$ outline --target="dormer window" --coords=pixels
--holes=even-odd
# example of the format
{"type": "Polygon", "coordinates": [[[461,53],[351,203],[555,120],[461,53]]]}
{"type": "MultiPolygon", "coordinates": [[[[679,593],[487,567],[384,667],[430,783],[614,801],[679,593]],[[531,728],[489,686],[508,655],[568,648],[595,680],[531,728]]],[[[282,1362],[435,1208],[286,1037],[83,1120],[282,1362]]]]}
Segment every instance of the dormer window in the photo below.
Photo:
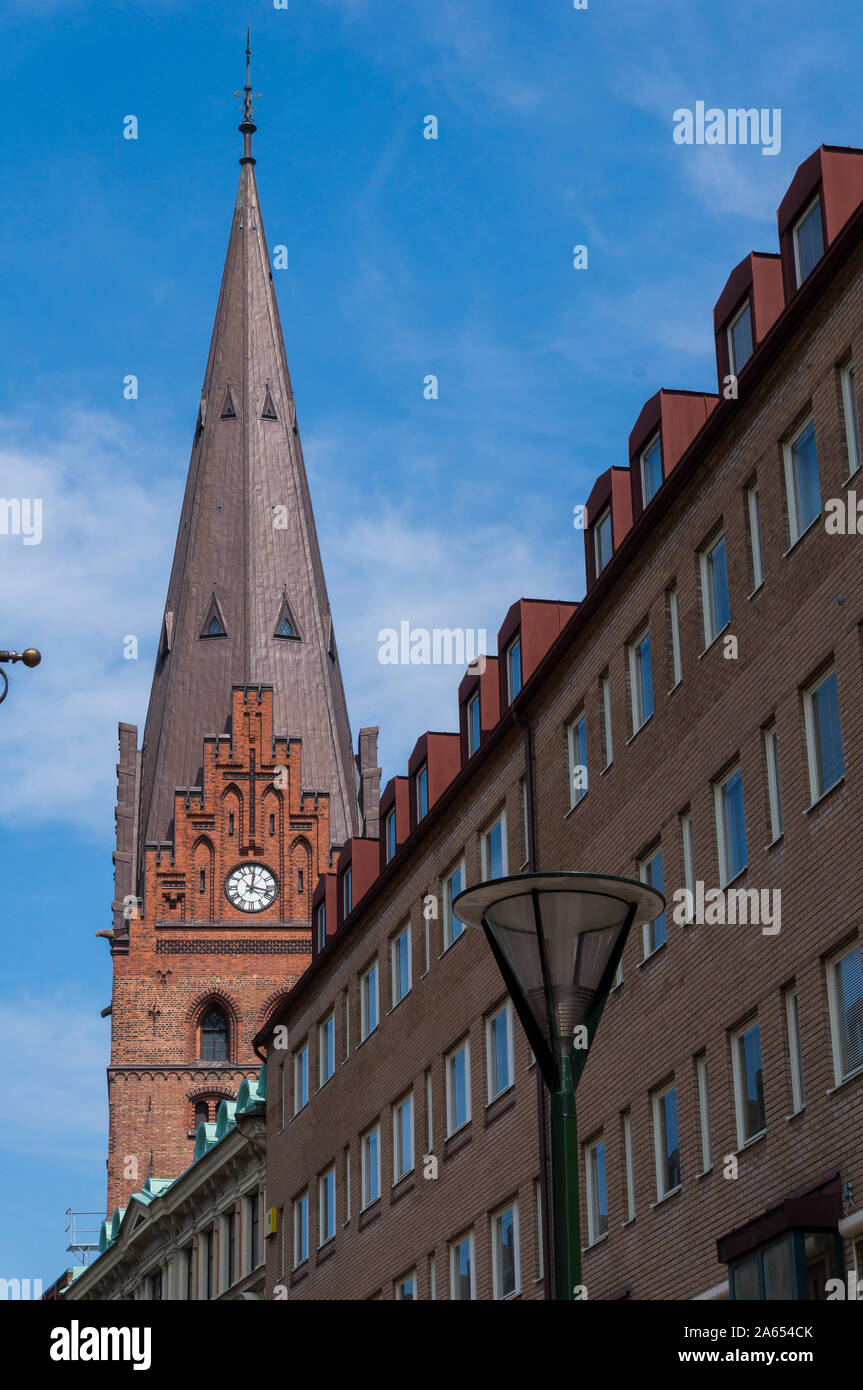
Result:
{"type": "Polygon", "coordinates": [[[748,298],[729,324],[727,332],[728,337],[730,371],[736,376],[753,353],[751,311],[748,298]]]}
{"type": "Polygon", "coordinates": [[[318,951],[323,950],[326,944],[326,907],[325,902],[319,905],[316,911],[317,945],[318,951]]]}
{"type": "Polygon", "coordinates": [[[647,505],[657,492],[663,480],[662,473],[661,438],[658,433],[640,455],[643,505],[647,505]]]}
{"type": "Polygon", "coordinates": [[[808,206],[794,227],[793,238],[796,278],[798,287],[803,283],[822,256],[824,251],[822,222],[820,197],[816,197],[808,206]]]}
{"type": "Polygon", "coordinates": [[[613,549],[611,509],[607,507],[595,523],[593,528],[596,571],[597,576],[602,572],[612,557],[613,549]]]}
{"type": "Polygon", "coordinates": [[[418,821],[424,818],[428,811],[428,767],[425,763],[417,773],[415,777],[416,801],[416,813],[418,821]]]}
{"type": "Polygon", "coordinates": [[[396,853],[397,844],[396,837],[396,816],[395,807],[387,813],[384,823],[385,834],[384,838],[385,842],[385,862],[389,863],[396,853]]]}
{"type": "Polygon", "coordinates": [[[469,700],[467,706],[467,729],[468,751],[469,756],[473,755],[479,747],[481,735],[480,716],[480,698],[478,690],[469,700]]]}
{"type": "Polygon", "coordinates": [[[521,691],[522,685],[521,643],[520,636],[515,638],[507,650],[506,663],[507,667],[508,701],[512,702],[521,691]]]}
{"type": "Polygon", "coordinates": [[[345,918],[350,914],[352,907],[352,871],[349,867],[342,876],[342,895],[343,917],[345,918]]]}

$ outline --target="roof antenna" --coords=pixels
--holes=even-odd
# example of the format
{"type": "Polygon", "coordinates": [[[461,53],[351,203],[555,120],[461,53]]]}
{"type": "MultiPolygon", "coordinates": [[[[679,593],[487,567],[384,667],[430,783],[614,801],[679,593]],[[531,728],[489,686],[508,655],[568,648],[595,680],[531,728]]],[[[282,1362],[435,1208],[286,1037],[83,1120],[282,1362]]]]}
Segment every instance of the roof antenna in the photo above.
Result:
{"type": "Polygon", "coordinates": [[[247,27],[246,62],[246,80],[243,90],[235,92],[235,96],[242,99],[242,107],[243,119],[238,128],[243,135],[243,155],[239,161],[241,165],[248,164],[254,165],[256,161],[252,155],[252,136],[257,128],[253,120],[254,110],[253,101],[262,94],[252,91],[250,76],[250,60],[251,56],[250,39],[250,27],[247,27]]]}

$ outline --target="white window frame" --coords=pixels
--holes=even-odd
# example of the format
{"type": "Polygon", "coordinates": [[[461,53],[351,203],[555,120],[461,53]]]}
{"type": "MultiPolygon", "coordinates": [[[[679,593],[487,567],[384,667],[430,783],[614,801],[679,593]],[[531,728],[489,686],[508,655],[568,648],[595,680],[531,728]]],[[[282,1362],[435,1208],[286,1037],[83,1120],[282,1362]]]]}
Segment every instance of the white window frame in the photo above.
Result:
{"type": "Polygon", "coordinates": [[[758,485],[754,484],[746,489],[749,530],[750,552],[752,562],[753,580],[753,595],[764,584],[763,538],[761,520],[760,497],[758,485]]]}
{"type": "Polygon", "coordinates": [[[459,893],[465,890],[467,881],[465,860],[463,856],[444,876],[442,883],[442,896],[444,915],[444,951],[464,935],[466,929],[463,923],[457,935],[453,935],[453,925],[454,915],[452,911],[451,898],[459,894],[453,895],[450,885],[456,874],[461,873],[462,883],[459,893]]]}
{"type": "Polygon", "coordinates": [[[490,876],[491,859],[490,844],[491,834],[499,823],[501,828],[501,878],[506,877],[508,873],[508,843],[506,810],[504,808],[481,834],[481,863],[483,880],[487,880],[490,876]]]}
{"type": "Polygon", "coordinates": [[[466,705],[467,744],[469,757],[475,753],[479,747],[481,740],[481,719],[480,692],[478,687],[469,698],[466,705]],[[477,715],[477,736],[474,742],[473,719],[473,712],[475,708],[477,715]]]}
{"type": "Polygon", "coordinates": [[[385,862],[389,863],[394,856],[398,848],[396,834],[396,811],[394,805],[386,814],[384,818],[384,834],[385,862]],[[392,837],[390,834],[390,829],[392,829],[392,837]]]}
{"type": "Polygon", "coordinates": [[[294,1102],[293,1111],[294,1115],[299,1114],[309,1102],[309,1044],[307,1038],[294,1053],[294,1102]],[[303,1070],[305,1074],[304,1079],[305,1098],[301,1103],[297,1103],[302,1092],[297,1080],[303,1080],[303,1070]]]}
{"type": "MultiPolygon", "coordinates": [[[[801,424],[790,439],[783,442],[783,458],[788,514],[790,546],[793,547],[801,537],[817,520],[823,511],[823,497],[818,513],[803,526],[800,510],[800,501],[794,467],[794,446],[808,427],[812,424],[814,432],[814,417],[811,413],[801,424]]],[[[815,437],[816,467],[818,472],[819,496],[821,491],[820,470],[818,463],[817,433],[815,437]]]]}
{"type": "MultiPolygon", "coordinates": [[[[805,278],[802,273],[802,268],[799,243],[799,231],[817,205],[820,211],[821,197],[820,192],[811,199],[794,223],[792,231],[792,237],[794,256],[796,285],[799,289],[805,278]]],[[[822,234],[822,252],[819,260],[823,258],[825,250],[823,243],[823,213],[822,216],[821,226],[822,234]]]]}
{"type": "MultiPolygon", "coordinates": [[[[662,843],[658,841],[648,854],[639,861],[638,866],[640,881],[648,886],[652,887],[650,867],[656,858],[660,857],[662,862],[663,888],[665,879],[665,867],[662,843]]],[[[664,945],[668,938],[668,919],[667,910],[659,915],[665,915],[665,936],[662,942],[654,944],[654,918],[644,924],[642,928],[643,938],[643,959],[646,960],[664,945]]]]}
{"type": "Polygon", "coordinates": [[[543,1231],[544,1225],[542,1180],[537,1177],[534,1181],[534,1201],[536,1229],[537,1280],[544,1278],[544,1246],[543,1231]]]}
{"type": "MultiPolygon", "coordinates": [[[[679,615],[678,591],[676,585],[667,591],[667,595],[671,638],[672,671],[673,679],[669,694],[682,682],[682,663],[679,615]]],[[[651,650],[651,665],[652,663],[652,648],[651,650]]]]}
{"type": "Polygon", "coordinates": [[[527,783],[526,778],[522,777],[519,784],[520,790],[520,799],[522,818],[522,830],[524,859],[522,865],[522,870],[528,869],[530,848],[529,844],[528,805],[527,783]]]}
{"type": "Polygon", "coordinates": [[[293,1268],[297,1269],[308,1260],[310,1247],[309,1232],[309,1194],[307,1189],[292,1200],[293,1223],[293,1268]],[[304,1236],[305,1252],[303,1254],[301,1240],[304,1236]]]}
{"type": "Polygon", "coordinates": [[[761,1041],[760,1018],[755,1014],[731,1033],[732,1067],[735,1106],[735,1119],[738,1150],[745,1145],[766,1132],[766,1107],[763,1127],[749,1135],[745,1134],[745,1106],[744,1075],[740,1057],[740,1045],[745,1035],[754,1028],[758,1028],[759,1051],[761,1055],[762,1078],[764,1068],[761,1041]]]}
{"type": "Polygon", "coordinates": [[[650,637],[650,628],[647,624],[628,646],[631,706],[633,737],[639,732],[652,717],[655,709],[655,682],[653,676],[653,647],[651,639],[651,658],[650,662],[653,705],[650,714],[644,716],[644,694],[642,678],[642,664],[639,656],[639,652],[645,640],[650,637]]]}
{"type": "Polygon", "coordinates": [[[319,1088],[320,1090],[335,1073],[335,1011],[333,1008],[326,1018],[322,1020],[318,1027],[319,1057],[319,1088]],[[328,1044],[330,1036],[332,1043],[331,1051],[328,1044]],[[326,1069],[331,1059],[331,1070],[326,1069]]]}
{"type": "Polygon", "coordinates": [[[470,1038],[465,1036],[446,1056],[445,1065],[447,1138],[451,1137],[471,1123],[472,1115],[470,1038]],[[465,1054],[465,1079],[466,1117],[457,1124],[454,1124],[455,1110],[454,1060],[462,1050],[465,1054]]]}
{"type": "Polygon", "coordinates": [[[730,838],[727,833],[724,795],[726,787],[735,775],[739,773],[741,778],[741,794],[743,805],[744,837],[745,835],[745,797],[743,797],[742,770],[739,763],[733,767],[718,781],[714,783],[714,801],[719,867],[720,885],[723,889],[748,867],[748,841],[746,849],[746,859],[731,877],[729,860],[730,846],[730,838]]]}
{"type": "Polygon", "coordinates": [[[843,760],[843,774],[828,786],[821,787],[816,746],[816,731],[814,698],[821,687],[831,676],[836,676],[837,706],[840,717],[840,745],[841,743],[841,710],[839,706],[838,675],[836,666],[832,664],[820,674],[803,692],[805,729],[810,792],[810,804],[814,805],[844,778],[844,749],[842,750],[843,760]]]}
{"type": "Polygon", "coordinates": [[[636,1213],[632,1120],[631,1110],[623,1111],[623,1134],[625,1185],[627,1208],[627,1215],[626,1222],[634,1220],[636,1213]]]}
{"type": "Polygon", "coordinates": [[[335,1167],[333,1163],[326,1171],[319,1176],[318,1183],[319,1207],[318,1216],[319,1220],[318,1229],[319,1240],[318,1248],[322,1247],[335,1237],[337,1224],[336,1209],[336,1182],[335,1167]],[[325,1210],[330,1181],[332,1185],[332,1213],[333,1221],[332,1230],[329,1230],[329,1213],[325,1210]]]}
{"type": "Polygon", "coordinates": [[[417,824],[426,817],[430,808],[428,773],[428,764],[426,760],[417,771],[414,777],[415,806],[417,824]],[[425,793],[425,810],[422,806],[422,794],[423,788],[425,793]]]}
{"type": "Polygon", "coordinates": [[[414,1126],[415,1116],[414,1093],[411,1091],[392,1105],[393,1144],[393,1186],[397,1185],[402,1179],[415,1169],[415,1130],[414,1126]],[[407,1105],[409,1113],[409,1147],[410,1151],[407,1156],[408,1162],[400,1168],[398,1159],[406,1157],[401,1154],[401,1138],[400,1119],[402,1111],[407,1105]]]}
{"type": "MultiPolygon", "coordinates": [[[[652,1093],[652,1101],[657,1200],[660,1201],[682,1186],[682,1163],[681,1166],[681,1181],[674,1187],[665,1188],[665,1179],[666,1159],[665,1146],[662,1141],[665,1134],[665,1124],[663,1102],[665,1097],[672,1091],[677,1091],[676,1082],[672,1080],[658,1090],[652,1093]]],[[[678,1134],[678,1151],[680,1144],[680,1120],[679,1099],[676,1095],[676,1103],[678,1134]]]]}
{"type": "Polygon", "coordinates": [[[805,1106],[805,1089],[802,1065],[799,1016],[799,997],[796,984],[787,988],[784,993],[784,1002],[789,1054],[789,1062],[792,1102],[792,1114],[798,1114],[805,1106]]]}
{"type": "Polygon", "coordinates": [[[507,1000],[503,1005],[486,1018],[487,1099],[490,1103],[511,1088],[515,1081],[514,1044],[514,1015],[511,1001],[507,1000]],[[494,1023],[503,1015],[506,1019],[507,1062],[509,1078],[506,1084],[497,1089],[494,1088],[494,1076],[496,1060],[496,1050],[494,1046],[494,1023]]]}
{"type": "Polygon", "coordinates": [[[687,915],[685,925],[691,924],[694,919],[694,908],[696,888],[692,820],[691,810],[685,810],[680,817],[681,838],[684,873],[684,885],[690,896],[691,909],[687,915]]]}
{"type": "Polygon", "coordinates": [[[567,740],[569,772],[570,809],[574,809],[587,794],[589,783],[587,759],[587,740],[586,713],[582,706],[567,728],[567,740]],[[586,786],[577,788],[575,784],[576,768],[584,767],[586,786]],[[579,732],[583,727],[584,761],[582,764],[579,732]]]}
{"type": "Polygon", "coordinates": [[[856,389],[856,373],[853,359],[849,358],[840,368],[840,376],[849,471],[848,478],[853,477],[863,464],[863,447],[861,447],[861,424],[856,389]]]}
{"type": "Polygon", "coordinates": [[[519,1206],[517,1200],[511,1200],[492,1214],[491,1221],[492,1268],[493,1282],[493,1300],[512,1299],[521,1294],[520,1235],[519,1206]],[[507,1293],[502,1293],[502,1258],[501,1221],[510,1211],[512,1215],[514,1274],[514,1289],[507,1293]]]}
{"type": "Polygon", "coordinates": [[[600,1135],[584,1148],[584,1164],[587,1214],[588,1218],[588,1245],[593,1245],[608,1235],[608,1195],[607,1172],[607,1156],[604,1136],[600,1135]],[[605,1231],[600,1230],[600,1214],[597,1203],[598,1174],[597,1165],[597,1153],[601,1146],[605,1163],[604,1183],[605,1187],[606,1223],[605,1231]]]}
{"type": "Polygon", "coordinates": [[[380,1015],[379,984],[379,964],[376,957],[361,974],[360,981],[361,1027],[361,1042],[366,1040],[379,1027],[380,1015]],[[369,1005],[371,998],[370,981],[374,974],[374,1025],[369,1027],[369,1005]]]}
{"type": "Polygon", "coordinates": [[[705,651],[731,623],[729,592],[729,614],[727,619],[720,627],[718,620],[714,571],[710,560],[720,543],[724,544],[726,588],[729,584],[727,544],[724,531],[714,534],[699,555],[701,582],[702,611],[705,651]]]}
{"type": "Polygon", "coordinates": [[[646,508],[650,501],[656,496],[664,481],[662,461],[662,453],[661,432],[657,431],[651,438],[640,453],[640,468],[642,492],[642,505],[646,508]],[[648,498],[647,473],[647,456],[652,450],[655,444],[659,446],[660,474],[660,479],[656,490],[648,498]]]}
{"type": "Polygon", "coordinates": [[[508,703],[510,705],[520,692],[524,684],[524,679],[522,658],[521,634],[519,630],[506,649],[506,667],[508,703]],[[512,665],[513,653],[518,649],[519,667],[519,689],[514,691],[514,686],[512,665]]]}
{"type": "Polygon", "coordinates": [[[614,554],[611,508],[609,504],[599,515],[593,525],[594,554],[596,578],[600,575],[610,562],[614,554]],[[607,522],[610,545],[610,552],[607,559],[603,564],[602,557],[602,528],[607,522]]]}
{"type": "Polygon", "coordinates": [[[606,673],[600,679],[600,692],[603,717],[603,723],[605,743],[605,768],[610,767],[613,761],[613,742],[610,675],[606,673]]]}
{"type": "Polygon", "coordinates": [[[433,1094],[432,1075],[432,1069],[428,1068],[425,1074],[426,1100],[426,1153],[432,1154],[434,1146],[433,1094]]]}
{"type": "Polygon", "coordinates": [[[713,1167],[709,1107],[709,1091],[706,1053],[701,1053],[695,1058],[696,1086],[699,1120],[699,1132],[701,1151],[701,1171],[706,1174],[713,1167]]]}
{"type": "Polygon", "coordinates": [[[352,910],[352,866],[348,866],[343,872],[341,876],[342,905],[343,911],[343,918],[347,918],[352,910]]]}
{"type": "Polygon", "coordinates": [[[784,832],[781,798],[781,781],[780,777],[777,728],[774,720],[763,729],[764,747],[767,777],[768,805],[771,837],[770,844],[775,844],[782,836],[784,832]]]}
{"type": "Polygon", "coordinates": [[[392,1007],[395,1008],[412,991],[412,950],[411,925],[408,921],[402,928],[391,940],[390,946],[391,962],[391,973],[392,1007]],[[407,983],[403,993],[399,993],[400,983],[399,963],[401,958],[400,945],[403,941],[406,953],[407,969],[407,983]]]}
{"type": "Polygon", "coordinates": [[[473,1228],[454,1238],[449,1244],[450,1290],[450,1301],[463,1301],[455,1298],[456,1276],[456,1263],[458,1247],[465,1241],[469,1241],[470,1263],[470,1300],[476,1300],[476,1274],[475,1237],[473,1228]]]}
{"type": "Polygon", "coordinates": [[[845,1073],[843,1066],[841,1042],[842,1032],[840,1024],[840,1002],[836,976],[836,969],[844,959],[854,953],[863,951],[860,941],[856,940],[833,954],[826,962],[828,991],[828,997],[835,1086],[839,1086],[846,1080],[861,1073],[863,1066],[858,1066],[845,1073]]]}
{"type": "Polygon", "coordinates": [[[395,1281],[394,1296],[395,1301],[417,1301],[418,1297],[418,1289],[417,1274],[416,1267],[402,1275],[395,1281]],[[412,1280],[414,1292],[411,1300],[405,1300],[403,1291],[404,1286],[404,1285],[412,1280]]]}
{"type": "Polygon", "coordinates": [[[316,919],[317,945],[318,951],[323,950],[326,944],[326,904],[323,900],[318,906],[315,913],[316,919]]]}
{"type": "Polygon", "coordinates": [[[755,349],[754,333],[750,298],[748,296],[729,322],[727,328],[727,338],[730,370],[733,375],[738,376],[740,371],[751,358],[755,349]],[[749,314],[751,350],[749,355],[744,363],[737,364],[733,338],[733,330],[745,313],[749,314]]]}
{"type": "Polygon", "coordinates": [[[360,1144],[361,1158],[361,1210],[365,1210],[381,1198],[381,1136],[380,1123],[378,1122],[363,1133],[360,1144]],[[374,1170],[370,1162],[370,1140],[375,1134],[377,1137],[374,1170]],[[370,1181],[373,1175],[377,1189],[373,1196],[370,1181]]]}

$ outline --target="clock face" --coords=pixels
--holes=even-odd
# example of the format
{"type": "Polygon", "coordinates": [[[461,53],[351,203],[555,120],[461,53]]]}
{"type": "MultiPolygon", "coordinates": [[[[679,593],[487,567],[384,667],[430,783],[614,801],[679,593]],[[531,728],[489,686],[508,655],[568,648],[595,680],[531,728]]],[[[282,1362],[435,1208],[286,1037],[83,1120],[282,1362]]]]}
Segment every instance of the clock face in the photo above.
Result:
{"type": "Polygon", "coordinates": [[[250,863],[236,868],[228,877],[226,885],[226,893],[229,900],[234,906],[245,912],[258,912],[267,908],[274,902],[277,892],[277,882],[272,872],[262,864],[250,863]]]}

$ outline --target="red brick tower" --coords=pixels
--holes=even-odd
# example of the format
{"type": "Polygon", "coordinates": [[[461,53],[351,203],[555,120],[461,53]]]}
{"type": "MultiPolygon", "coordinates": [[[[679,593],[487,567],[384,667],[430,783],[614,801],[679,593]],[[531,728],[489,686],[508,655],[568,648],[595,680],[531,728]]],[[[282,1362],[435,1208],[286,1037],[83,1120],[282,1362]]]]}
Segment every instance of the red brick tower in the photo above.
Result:
{"type": "Polygon", "coordinates": [[[260,1067],[249,1040],[310,960],[310,902],[315,880],[330,865],[331,849],[361,830],[358,790],[375,782],[369,745],[357,769],[254,174],[252,106],[247,60],[240,179],[194,440],[142,747],[134,726],[120,724],[114,917],[110,937],[114,971],[109,1099],[108,1211],[123,1205],[149,1174],[173,1178],[192,1161],[194,1126],[260,1067]]]}

